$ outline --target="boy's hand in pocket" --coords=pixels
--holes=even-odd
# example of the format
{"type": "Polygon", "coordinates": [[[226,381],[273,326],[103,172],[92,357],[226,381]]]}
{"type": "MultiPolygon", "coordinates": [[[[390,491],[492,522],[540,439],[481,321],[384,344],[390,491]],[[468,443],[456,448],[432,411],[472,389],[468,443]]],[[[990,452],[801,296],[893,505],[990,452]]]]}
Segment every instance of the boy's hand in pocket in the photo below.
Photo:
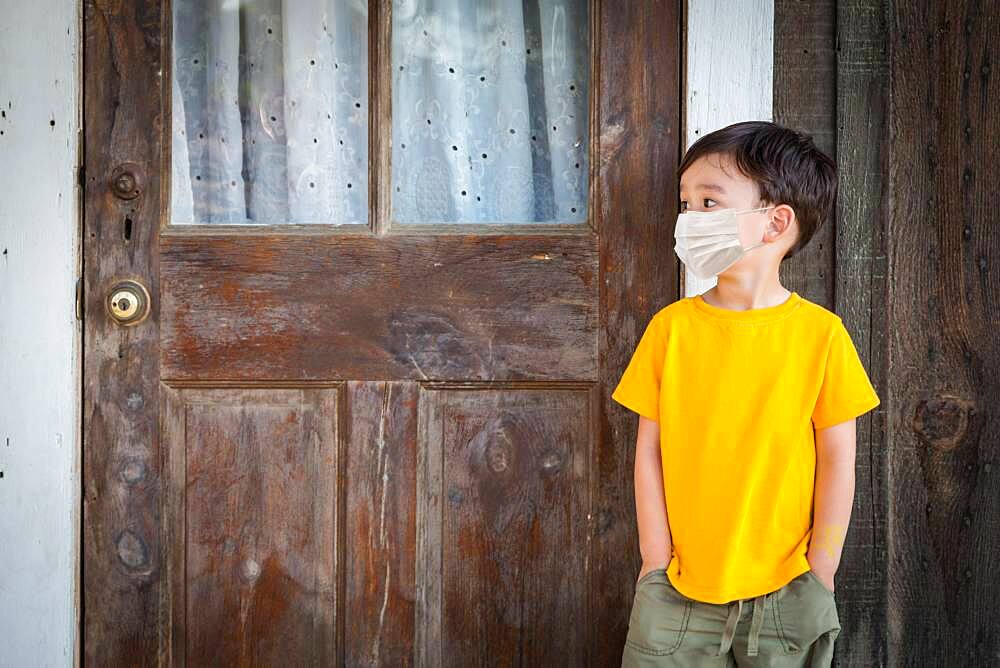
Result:
{"type": "Polygon", "coordinates": [[[647,574],[652,571],[658,569],[664,569],[667,567],[667,563],[656,562],[643,562],[641,569],[636,580],[636,584],[647,574]]]}

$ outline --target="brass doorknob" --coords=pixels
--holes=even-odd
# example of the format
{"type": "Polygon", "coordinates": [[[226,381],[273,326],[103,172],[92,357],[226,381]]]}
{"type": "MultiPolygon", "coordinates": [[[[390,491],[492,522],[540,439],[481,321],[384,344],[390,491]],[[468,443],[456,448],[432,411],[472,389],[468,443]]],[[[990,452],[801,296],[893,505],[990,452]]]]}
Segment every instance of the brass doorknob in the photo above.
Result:
{"type": "Polygon", "coordinates": [[[106,300],[106,307],[109,314],[116,323],[125,326],[136,325],[147,317],[150,309],[150,299],[149,294],[145,287],[137,281],[126,279],[118,282],[113,285],[106,300]]]}

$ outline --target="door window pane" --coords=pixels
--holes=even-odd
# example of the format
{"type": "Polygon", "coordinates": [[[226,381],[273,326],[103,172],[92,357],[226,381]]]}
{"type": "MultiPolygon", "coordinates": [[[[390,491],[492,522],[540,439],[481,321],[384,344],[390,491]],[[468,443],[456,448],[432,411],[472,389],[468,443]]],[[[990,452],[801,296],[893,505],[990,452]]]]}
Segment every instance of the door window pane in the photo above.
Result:
{"type": "Polygon", "coordinates": [[[405,224],[434,223],[578,223],[586,220],[588,107],[590,42],[587,0],[395,0],[392,9],[392,221],[405,224]]]}
{"type": "Polygon", "coordinates": [[[363,224],[367,222],[368,125],[367,70],[367,0],[173,0],[172,153],[171,223],[268,224],[294,223],[363,224]]]}

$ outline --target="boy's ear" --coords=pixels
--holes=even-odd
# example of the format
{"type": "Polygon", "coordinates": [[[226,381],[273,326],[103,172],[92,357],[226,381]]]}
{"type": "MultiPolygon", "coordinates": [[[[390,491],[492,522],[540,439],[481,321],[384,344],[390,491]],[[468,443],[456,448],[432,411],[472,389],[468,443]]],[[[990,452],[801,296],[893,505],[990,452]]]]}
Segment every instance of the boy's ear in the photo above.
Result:
{"type": "Polygon", "coordinates": [[[771,215],[771,220],[768,226],[768,230],[772,232],[775,237],[782,235],[787,230],[793,230],[793,224],[795,221],[795,213],[791,206],[784,204],[780,204],[775,207],[771,215]]]}

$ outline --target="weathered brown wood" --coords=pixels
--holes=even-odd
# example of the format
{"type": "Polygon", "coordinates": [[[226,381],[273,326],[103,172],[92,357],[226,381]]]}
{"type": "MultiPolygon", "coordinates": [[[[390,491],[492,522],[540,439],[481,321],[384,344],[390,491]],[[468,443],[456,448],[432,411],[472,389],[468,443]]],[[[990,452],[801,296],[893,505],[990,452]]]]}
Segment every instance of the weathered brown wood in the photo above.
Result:
{"type": "Polygon", "coordinates": [[[164,516],[172,550],[168,563],[172,645],[167,665],[331,665],[338,662],[335,621],[339,615],[334,583],[343,564],[343,544],[337,533],[343,519],[337,499],[343,456],[338,450],[338,387],[280,389],[173,387],[162,386],[163,438],[166,460],[164,485],[169,489],[164,516]]]}
{"type": "Polygon", "coordinates": [[[161,551],[164,547],[160,509],[163,494],[157,408],[159,348],[157,301],[154,296],[152,315],[141,325],[126,328],[115,325],[105,312],[104,300],[114,280],[131,276],[142,282],[153,296],[158,294],[157,254],[160,205],[161,42],[160,1],[119,2],[87,0],[84,4],[84,205],[83,262],[85,303],[82,405],[83,436],[82,657],[87,665],[156,665],[166,620],[162,604],[165,582],[161,551]],[[130,200],[115,196],[111,175],[128,162],[140,194],[130,200]],[[124,232],[127,219],[132,224],[129,239],[124,232]]]}
{"type": "Polygon", "coordinates": [[[672,250],[673,221],[679,198],[676,170],[682,149],[680,141],[681,105],[682,2],[598,2],[594,28],[597,38],[594,90],[597,107],[591,169],[595,170],[592,206],[600,232],[600,333],[598,346],[601,412],[592,481],[592,543],[588,588],[592,652],[588,665],[619,666],[640,564],[633,486],[634,448],[638,418],[609,398],[651,316],[660,308],[680,298],[678,261],[672,250]]]}
{"type": "Polygon", "coordinates": [[[162,244],[163,377],[172,379],[339,378],[440,380],[545,379],[596,379],[595,340],[597,329],[597,258],[594,237],[526,235],[515,237],[449,235],[372,237],[358,235],[337,237],[163,237],[162,244]]]}
{"type": "Polygon", "coordinates": [[[89,663],[123,665],[278,662],[353,665],[463,664],[468,662],[613,665],[620,661],[638,563],[631,470],[636,420],[607,397],[653,312],[678,297],[677,266],[663,212],[675,210],[680,111],[680,3],[591,4],[590,219],[583,225],[486,226],[398,228],[389,221],[391,99],[388,52],[391,2],[371,9],[370,226],[250,228],[171,226],[160,192],[169,191],[169,3],[87,3],[87,174],[85,464],[84,651],[89,663]],[[153,297],[153,314],[139,327],[123,330],[111,324],[101,305],[110,281],[124,274],[145,281],[153,297]],[[125,161],[138,164],[139,197],[126,200],[113,195],[106,180],[125,161]],[[128,215],[133,236],[126,241],[118,228],[128,215]]]}
{"type": "Polygon", "coordinates": [[[483,388],[424,385],[420,393],[422,441],[417,470],[417,655],[419,665],[448,666],[493,665],[499,656],[516,665],[584,665],[590,634],[589,625],[572,622],[591,618],[587,609],[588,515],[592,446],[592,385],[526,385],[483,388]]]}
{"type": "Polygon", "coordinates": [[[347,666],[408,666],[414,663],[416,587],[416,534],[418,522],[416,499],[417,454],[422,445],[418,433],[419,382],[369,382],[353,381],[346,384],[347,433],[343,434],[346,450],[344,496],[347,561],[344,574],[345,630],[345,657],[347,666]]]}
{"type": "Polygon", "coordinates": [[[945,3],[893,1],[886,33],[891,61],[890,145],[886,243],[889,247],[888,360],[892,394],[887,418],[892,439],[888,452],[889,499],[888,618],[890,665],[988,666],[1000,664],[1000,565],[1000,498],[997,460],[1000,429],[1000,317],[997,306],[1000,288],[996,266],[1000,253],[997,225],[1000,202],[996,166],[1000,161],[1000,78],[997,65],[1000,61],[1000,4],[961,0],[945,3]]]}

